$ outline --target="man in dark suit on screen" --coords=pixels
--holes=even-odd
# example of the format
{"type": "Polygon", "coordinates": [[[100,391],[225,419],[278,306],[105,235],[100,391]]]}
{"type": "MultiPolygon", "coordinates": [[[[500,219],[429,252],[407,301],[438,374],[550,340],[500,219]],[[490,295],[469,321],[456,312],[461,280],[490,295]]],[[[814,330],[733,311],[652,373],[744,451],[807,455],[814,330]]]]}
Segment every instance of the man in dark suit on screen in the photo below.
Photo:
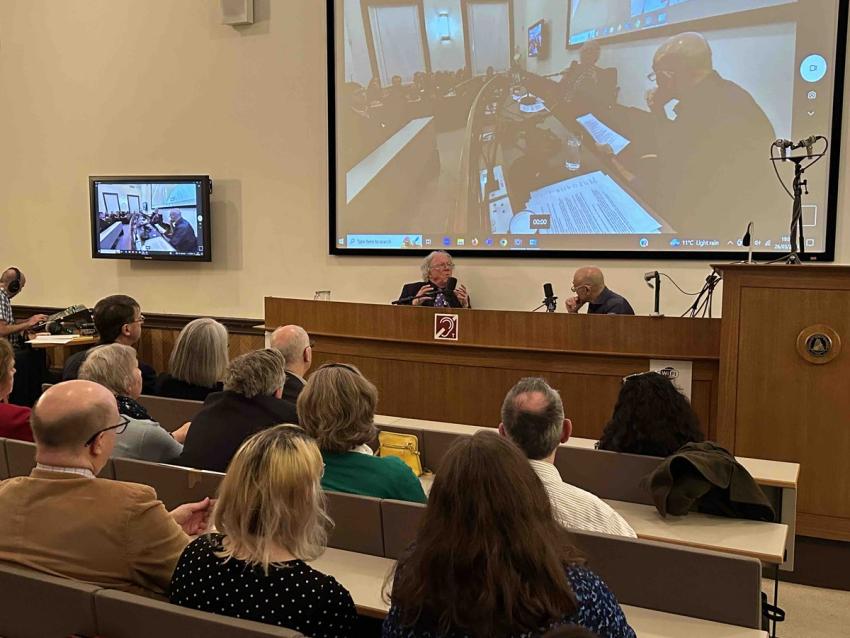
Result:
{"type": "Polygon", "coordinates": [[[172,209],[169,214],[172,230],[170,238],[170,242],[176,251],[184,253],[195,253],[198,249],[197,237],[194,230],[189,222],[182,218],[182,212],[178,209],[172,209]]]}

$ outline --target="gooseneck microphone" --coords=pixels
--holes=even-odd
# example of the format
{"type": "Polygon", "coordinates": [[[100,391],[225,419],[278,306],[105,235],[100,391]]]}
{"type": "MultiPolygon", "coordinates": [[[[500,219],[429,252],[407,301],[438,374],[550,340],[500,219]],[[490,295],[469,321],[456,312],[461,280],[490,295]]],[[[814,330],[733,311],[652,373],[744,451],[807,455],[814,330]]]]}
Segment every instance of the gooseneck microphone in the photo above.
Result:
{"type": "Polygon", "coordinates": [[[753,246],[754,221],[749,221],[745,233],[742,239],[742,245],[748,248],[748,256],[747,263],[754,263],[752,258],[753,246]]]}
{"type": "Polygon", "coordinates": [[[544,293],[544,299],[542,304],[546,306],[547,312],[555,312],[557,305],[557,298],[554,294],[552,284],[550,283],[544,283],[543,287],[544,293]]]}

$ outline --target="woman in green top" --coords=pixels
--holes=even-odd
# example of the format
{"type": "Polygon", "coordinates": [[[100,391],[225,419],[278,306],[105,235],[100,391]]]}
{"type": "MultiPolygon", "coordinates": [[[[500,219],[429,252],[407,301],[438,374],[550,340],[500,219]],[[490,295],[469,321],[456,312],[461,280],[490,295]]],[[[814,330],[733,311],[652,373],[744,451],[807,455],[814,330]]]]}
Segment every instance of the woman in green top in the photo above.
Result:
{"type": "Polygon", "coordinates": [[[426,503],[427,498],[418,479],[408,465],[396,457],[375,457],[368,443],[375,439],[377,431],[373,421],[378,397],[377,389],[355,366],[339,363],[328,363],[317,369],[310,377],[297,400],[297,409],[301,425],[317,441],[325,463],[322,487],[327,490],[383,498],[426,503]]]}

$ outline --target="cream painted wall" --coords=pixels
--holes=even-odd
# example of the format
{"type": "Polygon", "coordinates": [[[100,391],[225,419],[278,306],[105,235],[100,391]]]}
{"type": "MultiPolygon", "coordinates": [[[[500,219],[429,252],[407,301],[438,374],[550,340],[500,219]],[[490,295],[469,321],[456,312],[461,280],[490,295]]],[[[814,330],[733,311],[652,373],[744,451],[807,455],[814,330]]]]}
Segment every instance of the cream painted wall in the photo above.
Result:
{"type": "MultiPolygon", "coordinates": [[[[20,266],[30,280],[18,303],[58,306],[94,302],[101,296],[120,291],[137,297],[148,312],[261,317],[263,295],[310,297],[316,289],[331,289],[335,300],[384,302],[397,295],[402,283],[418,278],[417,258],[335,257],[328,256],[325,14],[320,0],[255,0],[257,24],[239,29],[220,25],[217,0],[3,0],[0,4],[0,263],[20,266]],[[214,262],[210,264],[133,263],[90,259],[87,176],[101,174],[197,173],[213,175],[214,262]]],[[[459,276],[470,289],[479,308],[527,309],[539,304],[541,283],[550,280],[564,297],[577,260],[484,260],[459,258],[459,276]]],[[[629,296],[638,313],[651,310],[651,293],[640,276],[655,263],[618,261],[602,262],[611,287],[629,296]]],[[[708,270],[705,262],[658,264],[686,289],[698,289],[708,270]]],[[[667,314],[679,314],[689,302],[665,284],[662,302],[667,314]]],[[[850,223],[839,221],[838,261],[850,260],[850,223]]],[[[843,167],[840,205],[848,201],[850,182],[843,167]]],[[[844,158],[848,156],[846,134],[842,142],[844,158]]]]}

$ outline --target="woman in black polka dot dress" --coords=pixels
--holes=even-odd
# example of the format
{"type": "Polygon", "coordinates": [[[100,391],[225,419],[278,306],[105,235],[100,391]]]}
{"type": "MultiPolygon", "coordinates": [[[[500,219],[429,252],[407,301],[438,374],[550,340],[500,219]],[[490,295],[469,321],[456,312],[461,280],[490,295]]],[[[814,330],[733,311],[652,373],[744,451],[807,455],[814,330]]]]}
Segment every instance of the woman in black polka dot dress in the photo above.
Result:
{"type": "Polygon", "coordinates": [[[181,556],[171,582],[170,599],[172,603],[200,610],[287,627],[314,638],[345,638],[356,634],[357,615],[351,596],[336,580],[309,567],[304,561],[317,557],[324,548],[328,518],[325,514],[320,486],[323,465],[321,455],[315,444],[301,429],[294,426],[278,426],[263,431],[247,440],[236,454],[221,485],[213,521],[220,533],[205,535],[192,542],[181,556]]]}

